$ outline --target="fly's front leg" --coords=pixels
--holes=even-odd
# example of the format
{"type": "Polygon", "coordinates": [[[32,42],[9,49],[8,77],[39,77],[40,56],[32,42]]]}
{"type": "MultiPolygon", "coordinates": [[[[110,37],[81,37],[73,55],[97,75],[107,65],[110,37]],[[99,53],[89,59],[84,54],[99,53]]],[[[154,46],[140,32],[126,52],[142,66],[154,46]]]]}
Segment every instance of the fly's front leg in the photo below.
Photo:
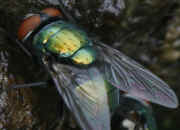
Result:
{"type": "Polygon", "coordinates": [[[20,47],[23,51],[28,57],[32,58],[32,56],[30,52],[23,46],[22,42],[18,40],[15,36],[12,35],[14,34],[9,34],[4,28],[0,27],[0,32],[2,32],[6,37],[7,35],[7,38],[20,47]]]}
{"type": "MultiPolygon", "coordinates": [[[[57,0],[54,4],[54,5],[58,4],[58,7],[61,13],[70,21],[75,24],[76,22],[76,20],[74,19],[72,15],[71,16],[69,12],[68,14],[68,12],[65,8],[63,3],[62,0],[57,0]]],[[[53,2],[50,2],[50,0],[45,0],[48,4],[52,5],[53,2]]]]}
{"type": "Polygon", "coordinates": [[[63,3],[62,0],[58,0],[59,4],[60,11],[61,11],[66,18],[70,21],[74,23],[76,23],[76,21],[73,17],[72,14],[71,16],[69,12],[68,14],[68,12],[65,8],[63,3]]]}

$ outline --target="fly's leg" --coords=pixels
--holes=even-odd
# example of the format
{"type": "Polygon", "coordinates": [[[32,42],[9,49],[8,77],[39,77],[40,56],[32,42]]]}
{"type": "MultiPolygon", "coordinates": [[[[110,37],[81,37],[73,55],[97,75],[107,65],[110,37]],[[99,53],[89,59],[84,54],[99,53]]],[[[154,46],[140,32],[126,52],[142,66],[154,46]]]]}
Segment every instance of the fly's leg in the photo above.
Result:
{"type": "Polygon", "coordinates": [[[32,58],[32,54],[24,47],[21,41],[19,41],[16,37],[15,43],[16,41],[16,43],[23,51],[28,57],[32,58]]]}
{"type": "Polygon", "coordinates": [[[22,42],[18,40],[15,36],[12,35],[14,34],[9,34],[4,28],[0,27],[0,31],[7,36],[9,40],[10,40],[19,46],[28,57],[32,58],[32,56],[30,52],[23,46],[22,42]]]}
{"type": "MultiPolygon", "coordinates": [[[[58,3],[58,7],[60,11],[67,19],[73,23],[76,23],[76,21],[73,17],[73,16],[69,14],[67,10],[66,10],[62,1],[63,0],[57,0],[58,3]]],[[[49,4],[53,4],[50,2],[48,1],[50,0],[44,0],[49,4]]]]}
{"type": "Polygon", "coordinates": [[[62,0],[58,0],[59,4],[59,6],[60,10],[67,19],[74,23],[76,23],[76,21],[73,17],[73,16],[69,14],[67,10],[65,9],[63,5],[62,0]]]}
{"type": "Polygon", "coordinates": [[[46,82],[37,82],[35,83],[23,84],[13,85],[9,88],[26,88],[40,86],[44,86],[42,87],[47,86],[48,83],[46,82]]]}
{"type": "Polygon", "coordinates": [[[38,87],[38,86],[43,87],[47,87],[48,83],[46,82],[38,82],[34,83],[22,84],[12,85],[9,87],[3,90],[4,91],[8,91],[12,89],[21,88],[25,88],[38,87]]]}

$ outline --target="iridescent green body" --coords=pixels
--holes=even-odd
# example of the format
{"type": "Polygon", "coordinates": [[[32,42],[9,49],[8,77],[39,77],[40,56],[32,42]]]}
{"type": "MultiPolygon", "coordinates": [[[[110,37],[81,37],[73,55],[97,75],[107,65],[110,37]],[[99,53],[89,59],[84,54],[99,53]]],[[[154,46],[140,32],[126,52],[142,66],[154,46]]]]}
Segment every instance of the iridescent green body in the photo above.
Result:
{"type": "Polygon", "coordinates": [[[95,59],[96,55],[94,50],[92,48],[92,44],[91,40],[88,39],[88,37],[85,32],[84,32],[79,29],[74,25],[58,20],[60,21],[57,21],[47,25],[40,30],[34,37],[33,41],[33,45],[43,53],[51,52],[52,53],[58,55],[59,58],[67,58],[71,59],[74,63],[79,64],[88,65],[92,63],[95,59]]]}
{"type": "MultiPolygon", "coordinates": [[[[65,58],[69,59],[74,63],[78,65],[88,65],[93,63],[96,59],[96,53],[94,49],[93,50],[92,42],[88,37],[85,32],[84,32],[76,27],[76,26],[59,20],[59,21],[54,22],[45,26],[34,36],[33,43],[33,44],[37,50],[38,49],[41,53],[45,53],[50,52],[57,55],[60,58],[65,58]]],[[[108,111],[112,111],[113,110],[117,107],[119,98],[119,94],[118,90],[114,87],[111,86],[108,82],[104,80],[104,78],[99,71],[100,70],[96,70],[96,74],[92,72],[92,79],[85,81],[80,85],[82,86],[76,86],[76,91],[83,97],[79,97],[82,99],[86,99],[90,102],[94,103],[94,107],[95,107],[103,112],[101,108],[102,107],[107,107],[108,111]]],[[[63,68],[59,68],[60,71],[63,68]]],[[[93,107],[93,105],[91,106],[87,106],[89,107],[93,107]]]]}
{"type": "MultiPolygon", "coordinates": [[[[74,25],[59,20],[45,26],[37,33],[35,35],[32,42],[34,47],[38,50],[37,53],[39,52],[43,54],[49,53],[58,56],[55,58],[64,59],[69,59],[73,64],[63,64],[60,59],[55,61],[48,67],[54,70],[50,71],[52,77],[56,77],[58,83],[56,84],[57,86],[61,84],[61,86],[57,87],[66,104],[69,108],[74,114],[78,122],[83,129],[93,129],[91,130],[99,129],[110,130],[110,118],[112,114],[125,98],[120,98],[120,94],[118,89],[110,84],[107,80],[103,74],[105,70],[102,71],[97,68],[97,65],[92,64],[96,61],[97,55],[96,57],[97,50],[94,49],[92,41],[89,39],[85,32],[78,28],[74,25]],[[87,66],[84,69],[81,65],[87,66]],[[81,77],[73,76],[77,75],[81,77]],[[64,83],[65,81],[69,84],[64,83]],[[95,128],[98,126],[99,128],[95,128]],[[79,65],[81,66],[74,66],[79,65]]],[[[142,115],[146,118],[147,128],[149,130],[156,130],[153,119],[151,111],[147,108],[142,105],[136,105],[138,106],[133,106],[132,110],[137,110],[138,114],[142,115]]],[[[47,65],[48,61],[43,63],[47,65]]],[[[122,108],[126,109],[123,105],[122,108]]],[[[133,102],[129,104],[133,104],[133,102]]]]}
{"type": "Polygon", "coordinates": [[[47,73],[45,73],[45,81],[52,80],[63,100],[66,105],[72,113],[82,130],[111,130],[111,117],[113,113],[116,113],[115,109],[120,106],[120,111],[125,114],[132,115],[131,111],[133,111],[142,117],[144,117],[142,121],[137,122],[136,126],[138,126],[144,130],[156,130],[155,122],[150,108],[143,104],[144,99],[145,100],[172,108],[176,108],[178,105],[178,101],[175,94],[166,83],[146,69],[138,63],[117,50],[107,45],[95,38],[90,39],[86,33],[75,25],[69,23],[69,21],[76,23],[70,15],[69,16],[62,7],[62,14],[56,9],[50,9],[51,11],[44,10],[40,13],[29,15],[24,21],[19,30],[18,36],[26,45],[22,45],[16,40],[18,44],[24,52],[34,60],[39,62],[47,73]],[[129,96],[134,100],[131,102],[127,103],[129,96]],[[128,106],[123,106],[125,102],[128,106]]]}

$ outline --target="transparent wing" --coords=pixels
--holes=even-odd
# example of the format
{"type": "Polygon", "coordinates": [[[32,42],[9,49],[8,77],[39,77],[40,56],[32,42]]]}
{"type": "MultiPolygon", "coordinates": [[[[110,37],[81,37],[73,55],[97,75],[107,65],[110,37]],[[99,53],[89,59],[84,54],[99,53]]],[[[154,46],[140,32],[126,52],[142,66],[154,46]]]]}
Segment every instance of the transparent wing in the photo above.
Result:
{"type": "Polygon", "coordinates": [[[177,98],[175,94],[169,87],[166,83],[146,69],[141,65],[136,62],[123,54],[115,49],[112,48],[98,41],[95,41],[95,46],[99,55],[97,56],[98,60],[101,64],[98,69],[104,74],[105,79],[109,81],[112,85],[126,92],[132,96],[138,97],[158,104],[163,105],[170,108],[175,108],[178,106],[178,102],[177,98]]]}
{"type": "Polygon", "coordinates": [[[84,69],[67,65],[62,65],[57,62],[48,67],[47,63],[47,68],[52,68],[49,71],[54,81],[59,92],[63,98],[67,106],[73,114],[76,120],[79,124],[80,126],[83,130],[110,130],[110,108],[109,108],[107,91],[106,89],[104,80],[101,77],[99,73],[96,69],[92,67],[84,69]]]}

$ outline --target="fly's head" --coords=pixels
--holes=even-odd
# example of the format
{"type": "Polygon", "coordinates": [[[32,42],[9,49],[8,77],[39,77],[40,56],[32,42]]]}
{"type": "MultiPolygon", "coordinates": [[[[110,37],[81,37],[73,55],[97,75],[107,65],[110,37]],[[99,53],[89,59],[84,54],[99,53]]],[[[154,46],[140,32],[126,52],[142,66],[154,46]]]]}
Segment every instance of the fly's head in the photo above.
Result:
{"type": "Polygon", "coordinates": [[[61,12],[57,9],[53,8],[47,8],[38,13],[34,14],[27,14],[24,19],[19,28],[18,33],[18,39],[22,41],[24,41],[30,36],[32,32],[36,30],[42,23],[50,18],[55,17],[62,17],[62,16],[61,12]]]}
{"type": "Polygon", "coordinates": [[[33,45],[33,41],[36,34],[42,30],[42,28],[53,21],[55,21],[59,19],[62,19],[63,17],[62,13],[57,9],[55,8],[46,8],[41,11],[37,13],[35,13],[27,14],[20,25],[17,35],[19,40],[20,40],[29,52],[32,53],[33,56],[35,56],[39,57],[42,53],[44,49],[44,48],[42,45],[40,48],[38,44],[37,47],[33,45]]]}

